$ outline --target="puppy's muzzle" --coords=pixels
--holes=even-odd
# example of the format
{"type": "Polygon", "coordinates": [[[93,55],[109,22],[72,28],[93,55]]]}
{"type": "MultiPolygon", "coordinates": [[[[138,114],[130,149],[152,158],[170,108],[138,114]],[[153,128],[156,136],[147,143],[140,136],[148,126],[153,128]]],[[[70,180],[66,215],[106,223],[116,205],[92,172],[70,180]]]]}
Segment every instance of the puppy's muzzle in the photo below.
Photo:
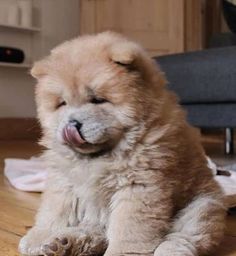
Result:
{"type": "Polygon", "coordinates": [[[87,142],[86,141],[81,133],[81,130],[82,124],[80,123],[76,120],[72,120],[64,127],[63,132],[63,138],[66,143],[73,146],[78,147],[83,144],[87,142]]]}

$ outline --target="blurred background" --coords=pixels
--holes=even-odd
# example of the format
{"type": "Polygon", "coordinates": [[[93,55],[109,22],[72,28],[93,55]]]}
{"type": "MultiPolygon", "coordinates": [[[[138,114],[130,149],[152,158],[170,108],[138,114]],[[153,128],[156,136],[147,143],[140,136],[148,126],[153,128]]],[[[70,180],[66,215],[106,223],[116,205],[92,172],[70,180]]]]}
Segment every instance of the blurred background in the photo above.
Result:
{"type": "MultiPolygon", "coordinates": [[[[202,142],[207,154],[220,166],[230,170],[236,170],[236,158],[234,152],[234,130],[236,123],[236,0],[0,0],[0,198],[0,255],[9,256],[17,255],[17,248],[19,239],[33,223],[35,212],[40,202],[40,196],[36,193],[26,193],[18,190],[31,191],[42,191],[34,186],[45,183],[39,177],[45,170],[40,157],[42,149],[37,143],[41,134],[40,127],[36,118],[36,109],[34,99],[34,86],[36,81],[29,74],[30,69],[35,61],[49,54],[51,49],[62,42],[81,35],[101,32],[107,30],[117,31],[142,44],[167,75],[169,89],[175,91],[187,113],[187,118],[191,124],[201,129],[202,135],[202,142]],[[26,178],[26,184],[22,183],[22,176],[26,178]],[[37,158],[29,158],[33,156],[40,156],[37,158]],[[32,184],[35,189],[29,188],[32,184]]],[[[226,238],[215,256],[236,256],[236,221],[235,216],[228,216],[226,238]]],[[[229,186],[233,191],[231,195],[233,202],[232,206],[236,206],[236,178],[235,173],[228,176],[229,186]]]]}
{"type": "Polygon", "coordinates": [[[113,30],[121,33],[142,44],[151,56],[155,58],[167,75],[169,87],[177,93],[183,106],[187,110],[189,122],[195,126],[207,130],[211,129],[218,130],[218,139],[221,143],[222,151],[233,154],[233,137],[236,124],[236,91],[235,86],[236,76],[234,68],[236,64],[235,58],[236,52],[236,4],[236,0],[68,0],[0,0],[0,140],[35,140],[40,137],[40,129],[36,119],[36,110],[34,100],[34,79],[30,76],[29,71],[35,61],[49,54],[51,49],[66,40],[85,34],[96,33],[107,30],[113,30]]]}
{"type": "Polygon", "coordinates": [[[29,75],[29,69],[34,61],[48,54],[53,47],[64,41],[82,34],[95,33],[105,30],[114,30],[122,33],[138,41],[147,49],[151,56],[163,55],[180,52],[199,50],[208,47],[212,38],[217,33],[230,31],[224,19],[221,1],[215,0],[121,0],[17,0],[0,0],[0,46],[19,48],[24,52],[25,58],[22,64],[0,62],[0,118],[20,118],[35,117],[34,90],[34,82],[29,75]]]}

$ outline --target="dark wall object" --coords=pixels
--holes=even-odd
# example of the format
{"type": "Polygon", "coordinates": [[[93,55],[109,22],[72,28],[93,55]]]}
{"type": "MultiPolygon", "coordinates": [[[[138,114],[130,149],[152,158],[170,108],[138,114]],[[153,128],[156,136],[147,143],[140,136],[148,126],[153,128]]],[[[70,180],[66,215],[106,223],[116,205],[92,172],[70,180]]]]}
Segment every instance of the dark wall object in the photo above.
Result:
{"type": "Polygon", "coordinates": [[[233,4],[225,0],[223,0],[222,3],[223,10],[224,16],[228,26],[229,26],[230,30],[234,33],[236,33],[236,5],[233,4]]]}
{"type": "Polygon", "coordinates": [[[21,63],[24,61],[25,55],[24,57],[24,52],[22,50],[10,47],[0,47],[0,62],[15,63],[21,63]]]}

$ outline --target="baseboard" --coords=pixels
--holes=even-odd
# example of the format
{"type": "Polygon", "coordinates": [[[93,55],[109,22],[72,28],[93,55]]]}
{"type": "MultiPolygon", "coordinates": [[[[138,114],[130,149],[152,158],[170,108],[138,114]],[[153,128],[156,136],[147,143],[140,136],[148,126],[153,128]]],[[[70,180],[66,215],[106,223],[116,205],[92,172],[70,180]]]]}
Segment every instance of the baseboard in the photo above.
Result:
{"type": "Polygon", "coordinates": [[[41,131],[40,126],[36,118],[0,118],[0,140],[37,140],[39,139],[41,135],[41,131]]]}

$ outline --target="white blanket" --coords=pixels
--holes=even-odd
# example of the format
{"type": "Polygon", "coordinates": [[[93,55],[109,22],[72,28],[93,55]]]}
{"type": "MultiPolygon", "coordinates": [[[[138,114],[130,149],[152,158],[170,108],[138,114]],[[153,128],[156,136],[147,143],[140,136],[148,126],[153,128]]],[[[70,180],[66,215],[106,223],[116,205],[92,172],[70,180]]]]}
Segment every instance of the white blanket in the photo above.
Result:
{"type": "Polygon", "coordinates": [[[38,158],[34,157],[33,158],[27,159],[16,159],[12,158],[8,159],[5,159],[5,164],[4,173],[13,187],[23,191],[36,192],[42,192],[44,189],[47,176],[47,171],[42,159],[39,156],[38,158]]]}

